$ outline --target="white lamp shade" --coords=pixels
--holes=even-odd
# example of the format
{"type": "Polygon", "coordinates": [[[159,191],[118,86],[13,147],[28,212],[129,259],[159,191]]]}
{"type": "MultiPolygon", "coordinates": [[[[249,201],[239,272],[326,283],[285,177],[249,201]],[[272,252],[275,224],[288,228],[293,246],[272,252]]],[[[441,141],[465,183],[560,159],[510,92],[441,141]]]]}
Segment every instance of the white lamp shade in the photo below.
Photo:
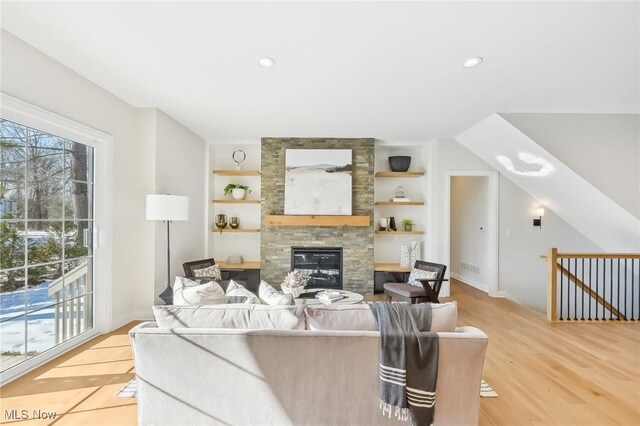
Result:
{"type": "Polygon", "coordinates": [[[545,213],[545,209],[542,207],[538,208],[537,208],[536,212],[539,217],[543,217],[545,213]]]}
{"type": "Polygon", "coordinates": [[[160,194],[148,194],[146,197],[146,220],[177,221],[185,221],[189,219],[189,199],[187,196],[183,196],[160,194]]]}

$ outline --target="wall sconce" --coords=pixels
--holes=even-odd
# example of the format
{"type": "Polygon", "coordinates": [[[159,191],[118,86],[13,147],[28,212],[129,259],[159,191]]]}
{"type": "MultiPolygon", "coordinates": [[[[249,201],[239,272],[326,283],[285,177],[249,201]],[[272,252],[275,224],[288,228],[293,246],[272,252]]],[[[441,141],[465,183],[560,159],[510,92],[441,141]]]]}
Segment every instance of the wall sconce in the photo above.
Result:
{"type": "Polygon", "coordinates": [[[544,208],[542,207],[536,209],[536,212],[538,216],[537,218],[533,218],[533,226],[536,227],[540,227],[541,229],[542,219],[543,215],[544,217],[544,208]]]}

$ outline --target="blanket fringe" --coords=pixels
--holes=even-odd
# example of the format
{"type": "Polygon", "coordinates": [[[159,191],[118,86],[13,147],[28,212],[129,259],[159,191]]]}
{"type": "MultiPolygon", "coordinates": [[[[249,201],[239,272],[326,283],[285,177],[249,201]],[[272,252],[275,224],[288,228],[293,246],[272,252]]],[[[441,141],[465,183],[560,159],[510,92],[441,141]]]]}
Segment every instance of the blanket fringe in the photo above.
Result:
{"type": "Polygon", "coordinates": [[[386,416],[391,419],[392,413],[398,421],[410,421],[410,412],[408,408],[403,408],[398,406],[394,406],[380,399],[380,409],[383,415],[388,415],[386,416]]]}

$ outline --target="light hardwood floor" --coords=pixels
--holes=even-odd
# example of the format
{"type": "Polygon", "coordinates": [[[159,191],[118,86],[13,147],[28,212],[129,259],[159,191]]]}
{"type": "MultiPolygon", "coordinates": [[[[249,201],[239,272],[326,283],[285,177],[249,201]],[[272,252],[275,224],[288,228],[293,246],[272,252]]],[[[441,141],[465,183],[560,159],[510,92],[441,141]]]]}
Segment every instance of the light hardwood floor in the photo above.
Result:
{"type": "MultiPolygon", "coordinates": [[[[485,331],[490,339],[483,376],[499,394],[499,398],[481,399],[481,424],[486,425],[640,425],[640,324],[624,324],[614,323],[594,324],[548,323],[542,314],[503,299],[491,299],[486,294],[453,280],[451,298],[458,301],[459,325],[473,325],[485,331]]],[[[2,421],[21,425],[39,424],[74,425],[134,425],[136,421],[136,405],[134,399],[115,398],[113,394],[133,377],[133,365],[127,332],[135,324],[131,323],[107,335],[99,337],[9,384],[0,388],[1,416],[6,409],[57,411],[56,420],[2,421]]]]}

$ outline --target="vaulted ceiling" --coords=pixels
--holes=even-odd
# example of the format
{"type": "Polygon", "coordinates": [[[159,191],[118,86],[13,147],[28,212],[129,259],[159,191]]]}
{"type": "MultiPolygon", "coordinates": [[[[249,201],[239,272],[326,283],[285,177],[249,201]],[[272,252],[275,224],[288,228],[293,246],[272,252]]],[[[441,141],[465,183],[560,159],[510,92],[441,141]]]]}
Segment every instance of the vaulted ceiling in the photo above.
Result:
{"type": "Polygon", "coordinates": [[[640,3],[636,2],[190,2],[3,2],[1,27],[136,107],[158,107],[209,141],[244,142],[267,136],[305,136],[372,137],[392,141],[419,141],[454,136],[494,112],[640,113],[640,3]],[[485,62],[476,68],[464,68],[461,63],[472,56],[483,56],[485,62]],[[269,69],[257,65],[262,56],[274,57],[276,65],[269,69]]]}

